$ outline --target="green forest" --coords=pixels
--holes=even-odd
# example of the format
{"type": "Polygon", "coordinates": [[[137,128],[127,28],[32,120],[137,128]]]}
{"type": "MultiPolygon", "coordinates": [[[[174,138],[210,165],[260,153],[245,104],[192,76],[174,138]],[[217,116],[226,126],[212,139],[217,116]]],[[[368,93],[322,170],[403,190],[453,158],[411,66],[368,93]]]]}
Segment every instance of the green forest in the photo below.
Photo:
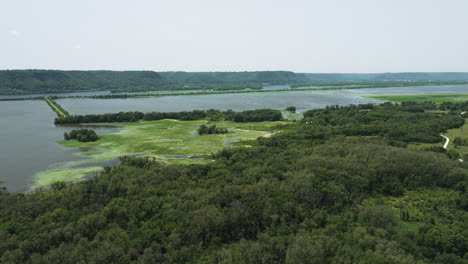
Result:
{"type": "Polygon", "coordinates": [[[450,159],[445,153],[407,147],[413,142],[442,144],[443,139],[439,134],[453,128],[461,127],[466,121],[459,113],[468,109],[466,104],[405,103],[401,104],[386,103],[378,106],[372,105],[333,106],[306,112],[302,121],[281,124],[275,129],[282,131],[270,137],[240,143],[251,147],[227,148],[211,155],[213,162],[203,165],[163,165],[147,158],[122,158],[122,165],[108,168],[97,177],[77,184],[54,183],[51,190],[26,194],[9,192],[4,189],[0,192],[0,263],[305,263],[358,263],[381,264],[468,263],[468,167],[465,162],[450,159]]]}
{"type": "MultiPolygon", "coordinates": [[[[241,72],[182,72],[124,71],[72,71],[50,70],[0,70],[0,95],[13,95],[51,93],[61,93],[91,91],[109,91],[113,93],[124,92],[142,92],[184,90],[212,92],[232,91],[259,90],[265,85],[289,85],[293,88],[312,86],[338,88],[356,88],[406,86],[419,86],[453,84],[466,84],[468,79],[468,73],[459,72],[449,73],[392,73],[370,74],[356,74],[296,73],[288,71],[263,71],[241,72]]],[[[95,98],[126,98],[126,95],[100,95],[95,98]]]]}
{"type": "Polygon", "coordinates": [[[49,70],[0,70],[0,94],[7,94],[16,95],[38,93],[59,93],[85,91],[137,92],[164,90],[213,90],[217,91],[228,90],[261,89],[264,84],[287,84],[300,81],[302,82],[306,79],[303,75],[285,71],[257,72],[166,72],[140,71],[71,71],[49,70]]]}
{"type": "Polygon", "coordinates": [[[69,124],[92,123],[103,123],[126,122],[136,122],[140,120],[150,121],[167,119],[186,120],[184,121],[195,120],[208,119],[212,121],[225,120],[231,120],[235,122],[249,122],[272,121],[278,121],[282,120],[282,116],[281,111],[272,109],[261,109],[236,112],[231,110],[221,111],[213,109],[207,110],[198,110],[178,112],[156,112],[144,113],[136,111],[134,112],[125,112],[102,114],[76,115],[60,116],[55,119],[55,124],[69,124]]]}

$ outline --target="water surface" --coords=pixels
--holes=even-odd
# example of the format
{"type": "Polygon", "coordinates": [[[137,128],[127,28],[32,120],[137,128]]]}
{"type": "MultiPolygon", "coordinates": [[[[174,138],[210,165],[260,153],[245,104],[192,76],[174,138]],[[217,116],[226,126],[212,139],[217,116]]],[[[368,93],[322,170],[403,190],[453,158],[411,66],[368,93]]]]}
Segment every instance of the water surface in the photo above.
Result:
{"type": "MultiPolygon", "coordinates": [[[[51,169],[58,164],[69,161],[84,159],[75,154],[80,150],[63,148],[55,142],[63,139],[63,135],[65,131],[69,131],[77,128],[63,127],[57,127],[52,123],[56,115],[44,101],[38,100],[33,101],[14,101],[0,102],[0,145],[0,179],[9,191],[27,191],[29,186],[34,183],[34,175],[41,171],[51,169]]],[[[101,128],[92,128],[99,134],[114,132],[117,129],[101,128]]]]}
{"type": "MultiPolygon", "coordinates": [[[[352,89],[329,91],[321,91],[275,92],[275,90],[284,90],[289,86],[269,86],[264,89],[271,89],[272,93],[217,94],[207,95],[189,95],[120,99],[61,99],[56,101],[72,114],[87,114],[112,113],[124,111],[159,112],[168,112],[189,111],[197,109],[213,109],[242,111],[263,108],[284,109],[289,106],[296,106],[300,112],[314,108],[320,108],[330,105],[342,105],[366,103],[378,103],[382,101],[365,98],[361,95],[431,94],[440,93],[468,93],[468,85],[449,85],[445,86],[407,87],[352,89]]],[[[55,127],[53,121],[56,116],[43,100],[34,101],[10,101],[0,102],[0,158],[0,178],[10,191],[26,191],[33,182],[35,173],[55,168],[64,162],[85,159],[76,155],[79,150],[62,148],[56,141],[61,140],[65,131],[70,131],[73,127],[55,127]]],[[[118,129],[93,127],[98,134],[114,132],[118,129]]],[[[110,94],[106,92],[96,92],[74,93],[76,95],[97,95],[110,94]]],[[[28,95],[33,97],[38,95],[28,95]]]]}
{"type": "Polygon", "coordinates": [[[269,108],[282,110],[291,105],[295,106],[299,109],[305,109],[320,108],[329,105],[342,105],[381,102],[381,101],[345,94],[339,94],[322,92],[291,92],[287,93],[253,93],[231,94],[191,95],[171,96],[140,98],[114,99],[110,100],[106,99],[61,99],[56,101],[71,114],[77,115],[122,112],[132,111],[151,112],[172,112],[213,109],[226,110],[231,109],[235,111],[251,110],[265,108],[269,108]]]}

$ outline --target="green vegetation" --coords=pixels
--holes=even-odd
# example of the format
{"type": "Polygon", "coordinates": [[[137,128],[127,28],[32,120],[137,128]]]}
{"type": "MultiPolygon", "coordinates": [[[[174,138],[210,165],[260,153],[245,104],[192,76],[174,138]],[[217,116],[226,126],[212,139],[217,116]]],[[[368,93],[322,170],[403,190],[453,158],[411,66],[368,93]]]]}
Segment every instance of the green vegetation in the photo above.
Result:
{"type": "Polygon", "coordinates": [[[160,90],[242,90],[247,88],[254,89],[261,89],[263,84],[285,84],[305,79],[304,75],[283,71],[259,72],[202,72],[198,73],[178,72],[163,72],[159,73],[150,71],[69,71],[47,70],[2,70],[0,73],[0,94],[20,94],[43,93],[89,91],[108,90],[112,92],[143,92],[160,90]]]}
{"type": "Polygon", "coordinates": [[[462,127],[448,130],[448,132],[443,134],[448,137],[450,140],[449,144],[447,148],[450,150],[456,151],[459,155],[461,159],[466,160],[467,160],[468,156],[468,144],[465,143],[468,142],[468,122],[466,122],[462,127]],[[461,140],[461,145],[460,143],[461,140]]]}
{"type": "Polygon", "coordinates": [[[186,120],[198,120],[207,118],[213,121],[226,120],[231,120],[237,122],[250,122],[273,121],[278,121],[282,120],[282,115],[280,111],[271,109],[263,109],[251,110],[239,112],[235,112],[231,110],[223,111],[211,109],[209,110],[199,110],[180,112],[157,112],[145,113],[139,112],[123,112],[108,114],[75,115],[56,118],[55,120],[55,124],[93,123],[102,122],[106,123],[115,122],[136,122],[140,120],[150,121],[167,119],[186,120]]]}
{"type": "MultiPolygon", "coordinates": [[[[68,162],[59,167],[39,174],[36,178],[36,182],[31,188],[36,188],[52,184],[62,172],[60,180],[67,181],[85,176],[89,172],[82,169],[77,170],[76,166],[111,160],[124,156],[139,155],[144,155],[166,164],[179,164],[208,163],[210,159],[197,159],[200,154],[210,154],[216,152],[225,147],[230,146],[236,141],[256,139],[258,137],[267,137],[271,135],[268,131],[274,130],[275,126],[283,123],[281,122],[236,123],[229,121],[210,122],[205,120],[191,121],[161,120],[157,121],[147,121],[132,123],[112,123],[122,128],[119,133],[100,135],[99,141],[89,142],[81,142],[73,140],[59,141],[63,146],[71,148],[91,148],[97,151],[84,152],[80,154],[89,158],[81,161],[68,162]],[[226,134],[216,134],[200,137],[196,133],[201,125],[218,126],[226,129],[230,132],[226,134]]],[[[93,167],[92,172],[100,170],[93,167]]]]}
{"type": "Polygon", "coordinates": [[[95,131],[88,129],[81,129],[77,130],[72,130],[70,133],[66,132],[64,134],[64,139],[67,140],[76,140],[80,142],[90,142],[97,141],[99,138],[95,131]]]}
{"type": "Polygon", "coordinates": [[[465,121],[459,113],[466,106],[451,103],[449,114],[430,113],[443,106],[429,103],[386,103],[379,106],[367,105],[328,108],[308,111],[300,122],[266,122],[264,128],[272,130],[281,128],[282,132],[268,138],[261,137],[251,143],[249,148],[208,148],[212,143],[239,137],[233,133],[262,133],[246,130],[263,124],[222,121],[214,123],[218,126],[237,129],[228,133],[201,137],[191,133],[207,120],[183,121],[169,120],[122,123],[126,128],[118,134],[105,135],[97,142],[62,141],[68,147],[83,146],[107,149],[106,153],[155,151],[146,157],[124,158],[122,166],[114,168],[108,167],[98,177],[68,186],[62,180],[51,185],[52,190],[28,194],[0,193],[0,262],[5,263],[369,263],[422,264],[468,263],[468,168],[465,163],[450,160],[445,154],[406,148],[411,142],[440,143],[439,133],[462,127],[465,121]],[[194,154],[216,152],[206,164],[160,165],[155,153],[165,149],[169,155],[179,155],[183,150],[171,147],[178,144],[194,154]],[[171,139],[188,140],[182,144],[171,139]]]}
{"type": "Polygon", "coordinates": [[[35,177],[35,182],[32,188],[38,188],[50,186],[57,182],[65,182],[69,183],[73,182],[77,182],[85,180],[84,176],[86,176],[94,173],[98,173],[103,170],[101,167],[93,166],[94,167],[79,168],[67,169],[67,167],[56,168],[45,171],[38,173],[35,177]]]}
{"type": "MultiPolygon", "coordinates": [[[[265,85],[290,84],[292,88],[312,86],[327,89],[358,88],[404,86],[417,86],[459,84],[467,84],[468,73],[394,73],[372,74],[328,74],[296,73],[284,71],[232,72],[163,72],[141,71],[70,71],[48,70],[1,70],[0,75],[0,94],[9,94],[14,95],[38,93],[56,93],[86,91],[98,91],[107,90],[114,93],[123,92],[182,91],[207,91],[211,92],[222,91],[231,91],[259,90],[265,85]]],[[[126,95],[104,95],[99,98],[124,98],[126,95]]]]}
{"type": "Polygon", "coordinates": [[[69,116],[69,113],[65,110],[57,103],[50,97],[46,97],[48,98],[44,98],[44,99],[49,106],[50,106],[53,111],[57,113],[58,118],[65,118],[69,116]]]}
{"type": "Polygon", "coordinates": [[[312,126],[323,126],[327,134],[340,134],[348,136],[371,136],[377,134],[392,144],[406,144],[411,142],[432,143],[442,142],[442,138],[439,133],[445,132],[449,129],[461,127],[464,123],[464,119],[458,115],[433,114],[425,111],[440,107],[430,103],[416,103],[408,102],[397,105],[390,103],[386,103],[378,107],[371,104],[347,107],[332,106],[321,109],[311,110],[304,113],[304,120],[312,126]]]}
{"type": "Polygon", "coordinates": [[[296,113],[296,107],[294,106],[290,106],[286,108],[285,111],[288,111],[292,113],[296,113]]]}
{"type": "Polygon", "coordinates": [[[228,133],[228,130],[226,128],[218,127],[215,125],[208,126],[204,125],[201,125],[198,129],[198,133],[199,135],[210,134],[224,134],[228,133]]]}
{"type": "Polygon", "coordinates": [[[452,102],[457,102],[468,101],[468,93],[463,93],[459,94],[433,94],[411,95],[379,95],[365,96],[365,97],[374,99],[391,101],[394,102],[423,102],[430,101],[435,103],[452,102]]]}

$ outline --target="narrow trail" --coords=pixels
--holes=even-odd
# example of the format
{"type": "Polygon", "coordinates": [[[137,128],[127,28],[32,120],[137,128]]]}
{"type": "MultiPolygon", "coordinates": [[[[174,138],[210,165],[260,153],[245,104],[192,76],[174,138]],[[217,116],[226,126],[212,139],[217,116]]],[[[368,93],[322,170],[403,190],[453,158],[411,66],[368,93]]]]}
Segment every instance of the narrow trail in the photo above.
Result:
{"type": "Polygon", "coordinates": [[[446,141],[443,146],[444,150],[445,148],[446,150],[449,143],[450,139],[449,141],[449,138],[443,135],[440,135],[446,139],[446,141]]]}
{"type": "MultiPolygon", "coordinates": [[[[450,141],[449,138],[443,135],[440,135],[446,139],[446,141],[443,146],[444,149],[447,149],[447,147],[450,141]]],[[[464,160],[460,158],[459,157],[458,161],[463,162],[464,160]]]]}

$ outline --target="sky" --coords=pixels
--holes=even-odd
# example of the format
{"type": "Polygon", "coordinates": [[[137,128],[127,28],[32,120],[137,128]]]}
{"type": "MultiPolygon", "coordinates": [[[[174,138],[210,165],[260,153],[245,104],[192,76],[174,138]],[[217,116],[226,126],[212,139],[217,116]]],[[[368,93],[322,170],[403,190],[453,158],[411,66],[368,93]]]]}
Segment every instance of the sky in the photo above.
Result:
{"type": "Polygon", "coordinates": [[[0,69],[126,70],[181,71],[233,71],[286,70],[301,72],[434,72],[468,71],[468,0],[244,0],[78,0],[0,0],[0,69]]]}

